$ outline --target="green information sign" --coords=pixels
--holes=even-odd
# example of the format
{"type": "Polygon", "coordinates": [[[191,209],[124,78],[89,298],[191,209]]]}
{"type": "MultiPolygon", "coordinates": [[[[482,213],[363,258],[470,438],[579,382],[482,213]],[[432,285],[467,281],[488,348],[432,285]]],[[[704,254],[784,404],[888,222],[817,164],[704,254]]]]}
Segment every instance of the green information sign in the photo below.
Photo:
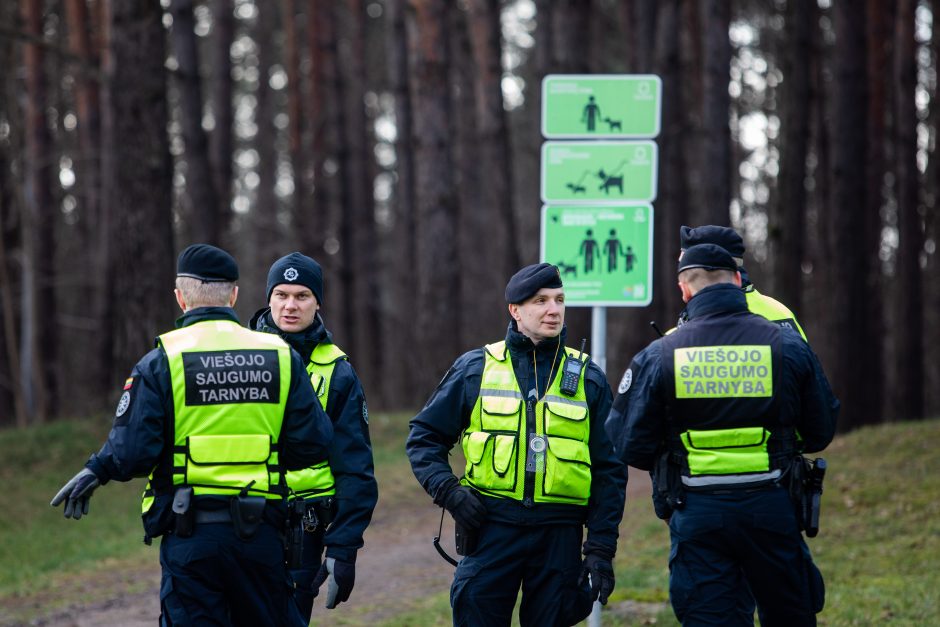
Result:
{"type": "Polygon", "coordinates": [[[558,265],[564,285],[566,301],[569,305],[588,306],[645,306],[650,304],[652,295],[653,207],[646,203],[636,203],[629,205],[605,205],[589,206],[547,205],[542,208],[541,240],[541,261],[558,265]]]}
{"type": "Polygon", "coordinates": [[[650,140],[638,141],[551,141],[543,143],[541,159],[541,197],[544,203],[602,203],[653,202],[657,193],[658,153],[656,142],[650,140]]]}
{"type": "Polygon", "coordinates": [[[656,75],[548,75],[542,81],[542,133],[545,138],[654,138],[660,133],[662,80],[656,75]]]}

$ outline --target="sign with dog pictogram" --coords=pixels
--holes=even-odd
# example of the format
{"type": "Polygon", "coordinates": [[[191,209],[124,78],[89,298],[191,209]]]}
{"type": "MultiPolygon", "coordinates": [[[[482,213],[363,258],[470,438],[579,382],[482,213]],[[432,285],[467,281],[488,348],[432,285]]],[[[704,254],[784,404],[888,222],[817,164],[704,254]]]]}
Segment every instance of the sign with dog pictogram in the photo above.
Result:
{"type": "Polygon", "coordinates": [[[652,202],[657,195],[658,154],[656,142],[650,140],[635,141],[551,141],[543,143],[541,157],[541,198],[544,203],[560,202],[574,204],[621,203],[626,202],[652,202]]]}
{"type": "Polygon", "coordinates": [[[548,75],[542,81],[542,133],[545,138],[561,139],[566,138],[654,138],[660,133],[662,81],[657,75],[548,75]]]}
{"type": "Polygon", "coordinates": [[[646,202],[627,205],[600,205],[586,206],[564,205],[547,205],[542,207],[541,234],[541,260],[556,265],[559,269],[564,285],[567,304],[582,306],[648,306],[652,299],[652,275],[653,207],[646,202]]]}

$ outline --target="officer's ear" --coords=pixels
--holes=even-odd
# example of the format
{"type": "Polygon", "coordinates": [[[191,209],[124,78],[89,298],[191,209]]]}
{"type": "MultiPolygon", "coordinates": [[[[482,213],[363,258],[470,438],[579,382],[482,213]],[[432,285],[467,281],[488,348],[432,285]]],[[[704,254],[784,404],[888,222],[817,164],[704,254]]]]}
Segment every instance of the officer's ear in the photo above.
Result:
{"type": "Polygon", "coordinates": [[[743,283],[740,271],[735,271],[734,276],[733,282],[737,287],[741,287],[743,283]]]}
{"type": "Polygon", "coordinates": [[[181,290],[177,288],[174,289],[174,294],[179,307],[185,313],[187,308],[181,290]]]}
{"type": "Polygon", "coordinates": [[[238,285],[233,286],[233,287],[229,301],[229,307],[234,307],[237,299],[238,293],[238,285]]]}
{"type": "Polygon", "coordinates": [[[521,316],[519,314],[519,305],[514,303],[510,303],[512,304],[508,304],[508,310],[511,316],[514,320],[519,321],[521,316]]]}
{"type": "Polygon", "coordinates": [[[682,299],[684,303],[688,303],[694,294],[690,285],[686,282],[682,280],[678,280],[678,286],[680,290],[682,299]]]}

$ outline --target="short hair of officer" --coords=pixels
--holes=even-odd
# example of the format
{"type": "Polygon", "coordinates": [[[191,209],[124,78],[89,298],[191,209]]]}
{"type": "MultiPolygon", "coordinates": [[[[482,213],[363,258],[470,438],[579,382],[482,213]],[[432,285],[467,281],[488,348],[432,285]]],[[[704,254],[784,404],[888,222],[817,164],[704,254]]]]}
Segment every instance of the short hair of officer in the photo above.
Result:
{"type": "Polygon", "coordinates": [[[177,277],[175,283],[178,302],[181,298],[180,307],[185,308],[209,307],[218,306],[224,307],[234,305],[234,299],[237,295],[237,284],[233,282],[224,282],[220,281],[206,282],[199,279],[188,277],[177,277]]]}
{"type": "Polygon", "coordinates": [[[739,287],[741,286],[741,276],[736,263],[729,252],[719,246],[712,244],[700,244],[691,247],[681,255],[678,266],[678,286],[682,294],[683,301],[687,302],[703,288],[720,283],[732,283],[739,287]]]}

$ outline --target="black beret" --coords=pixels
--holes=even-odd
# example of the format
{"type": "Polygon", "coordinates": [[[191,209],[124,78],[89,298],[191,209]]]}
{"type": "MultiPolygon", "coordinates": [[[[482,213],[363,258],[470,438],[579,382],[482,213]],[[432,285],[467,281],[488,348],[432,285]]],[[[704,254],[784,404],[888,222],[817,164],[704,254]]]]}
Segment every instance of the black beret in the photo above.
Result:
{"type": "Polygon", "coordinates": [[[690,247],[683,252],[678,264],[678,274],[687,269],[702,268],[706,270],[727,270],[733,272],[738,270],[737,264],[729,252],[716,244],[699,244],[690,247]]]}
{"type": "Polygon", "coordinates": [[[234,258],[224,250],[208,244],[195,244],[188,247],[179,254],[177,268],[177,276],[198,279],[204,282],[235,282],[239,276],[238,266],[234,258]]]}
{"type": "Polygon", "coordinates": [[[302,285],[310,289],[316,298],[318,303],[322,305],[323,280],[321,266],[313,259],[298,252],[293,252],[273,262],[267,277],[267,300],[270,301],[271,293],[276,286],[282,284],[302,285]]]}
{"type": "Polygon", "coordinates": [[[541,288],[561,288],[563,284],[557,267],[547,263],[540,263],[527,266],[521,269],[511,277],[505,289],[505,300],[510,304],[523,302],[538,292],[541,288]]]}
{"type": "Polygon", "coordinates": [[[732,228],[714,225],[706,225],[693,228],[684,225],[680,229],[680,245],[683,250],[699,244],[715,244],[723,248],[730,253],[732,257],[743,258],[745,251],[745,247],[742,237],[732,228]]]}

